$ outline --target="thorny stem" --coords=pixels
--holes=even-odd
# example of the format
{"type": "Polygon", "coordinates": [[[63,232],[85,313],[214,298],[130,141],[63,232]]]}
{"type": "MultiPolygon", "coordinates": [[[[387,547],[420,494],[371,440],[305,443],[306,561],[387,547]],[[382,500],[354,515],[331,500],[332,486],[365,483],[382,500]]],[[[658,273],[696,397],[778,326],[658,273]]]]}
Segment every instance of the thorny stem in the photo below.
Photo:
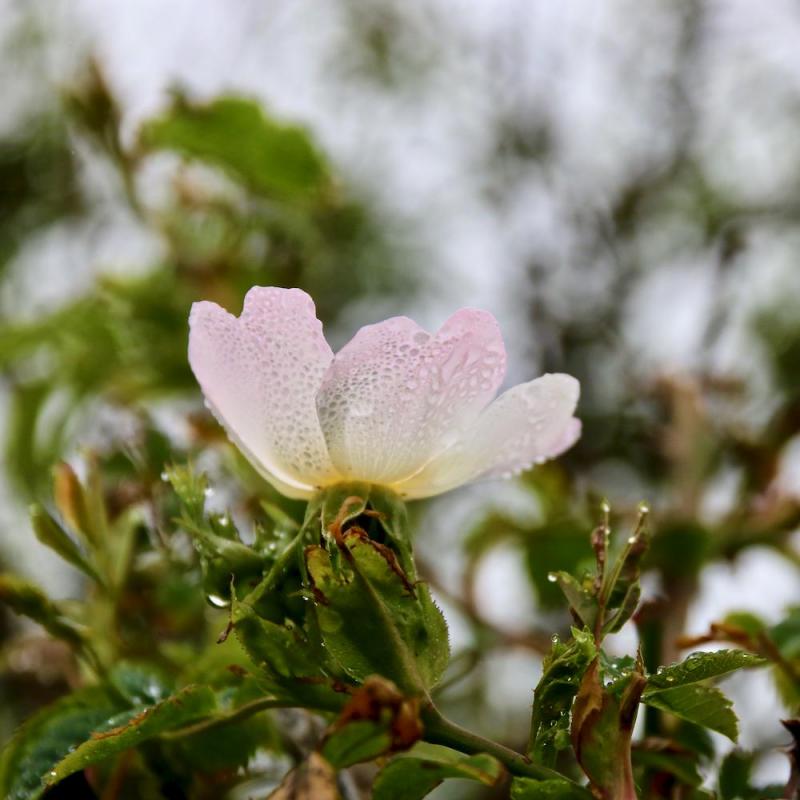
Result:
{"type": "Polygon", "coordinates": [[[430,707],[422,714],[425,730],[424,739],[431,743],[450,747],[468,755],[487,753],[502,763],[513,776],[542,780],[556,780],[570,783],[575,792],[585,794],[585,798],[591,798],[590,793],[578,784],[561,774],[549,768],[536,764],[529,758],[505,746],[464,729],[447,719],[435,707],[430,707]]]}

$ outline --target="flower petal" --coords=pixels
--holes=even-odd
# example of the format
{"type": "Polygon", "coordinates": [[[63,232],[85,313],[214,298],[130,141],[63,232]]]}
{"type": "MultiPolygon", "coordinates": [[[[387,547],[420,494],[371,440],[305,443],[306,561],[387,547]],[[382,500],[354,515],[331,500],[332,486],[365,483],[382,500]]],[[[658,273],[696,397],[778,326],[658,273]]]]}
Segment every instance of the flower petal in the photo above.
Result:
{"type": "Polygon", "coordinates": [[[336,356],[323,381],[317,400],[318,414],[332,460],[338,471],[349,478],[391,484],[415,474],[426,462],[457,440],[494,396],[505,372],[506,355],[498,324],[488,312],[464,308],[449,318],[433,337],[408,318],[398,317],[362,328],[336,356]]]}
{"type": "Polygon", "coordinates": [[[324,374],[333,357],[316,316],[313,301],[305,292],[297,289],[254,287],[247,293],[242,314],[238,319],[212,302],[194,303],[190,317],[189,361],[210,407],[231,438],[260,472],[281,491],[289,496],[308,497],[317,486],[339,479],[329,458],[318,420],[314,399],[324,374]]]}
{"type": "Polygon", "coordinates": [[[574,444],[580,434],[581,422],[572,416],[579,398],[579,382],[565,374],[548,374],[530,382],[513,387],[498,398],[481,414],[474,427],[458,442],[425,466],[420,472],[394,487],[400,494],[410,498],[426,497],[444,492],[475,479],[515,474],[537,463],[556,457],[574,444]]]}

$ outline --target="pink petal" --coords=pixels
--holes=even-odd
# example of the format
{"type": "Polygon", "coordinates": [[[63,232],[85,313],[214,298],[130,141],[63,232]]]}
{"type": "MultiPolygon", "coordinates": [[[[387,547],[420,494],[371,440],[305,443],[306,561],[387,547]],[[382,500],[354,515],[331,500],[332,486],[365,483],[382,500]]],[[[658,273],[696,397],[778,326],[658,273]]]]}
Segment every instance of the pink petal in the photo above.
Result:
{"type": "Polygon", "coordinates": [[[324,337],[311,298],[302,290],[254,287],[247,293],[242,314],[238,319],[212,302],[194,303],[190,317],[189,360],[209,405],[230,436],[257,469],[281,491],[290,496],[308,497],[316,486],[338,478],[329,458],[316,413],[315,396],[333,355],[324,337]]]}
{"type": "Polygon", "coordinates": [[[452,316],[433,337],[409,319],[402,316],[362,328],[336,356],[325,377],[317,401],[319,417],[333,463],[343,476],[390,484],[410,476],[460,437],[461,432],[472,424],[496,392],[505,372],[505,350],[497,321],[488,313],[472,309],[463,309],[452,316]]]}
{"type": "Polygon", "coordinates": [[[511,475],[559,455],[574,444],[580,434],[580,421],[572,416],[579,397],[579,382],[567,374],[550,374],[512,388],[497,399],[482,413],[474,426],[460,441],[426,465],[419,473],[395,487],[399,493],[410,498],[419,498],[441,493],[476,479],[511,475]]]}

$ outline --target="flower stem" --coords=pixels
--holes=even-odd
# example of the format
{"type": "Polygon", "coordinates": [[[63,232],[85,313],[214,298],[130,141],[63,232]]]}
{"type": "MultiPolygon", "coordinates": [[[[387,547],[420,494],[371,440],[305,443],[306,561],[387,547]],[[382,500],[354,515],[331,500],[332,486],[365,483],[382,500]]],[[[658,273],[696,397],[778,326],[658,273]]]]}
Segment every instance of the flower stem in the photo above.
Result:
{"type": "Polygon", "coordinates": [[[431,743],[447,746],[469,755],[484,753],[491,755],[503,764],[513,776],[541,780],[556,780],[570,783],[576,792],[585,793],[586,798],[592,798],[591,794],[577,783],[552,769],[536,764],[528,757],[498,743],[471,732],[457,725],[443,716],[437,709],[430,707],[422,714],[425,728],[424,739],[431,743]]]}

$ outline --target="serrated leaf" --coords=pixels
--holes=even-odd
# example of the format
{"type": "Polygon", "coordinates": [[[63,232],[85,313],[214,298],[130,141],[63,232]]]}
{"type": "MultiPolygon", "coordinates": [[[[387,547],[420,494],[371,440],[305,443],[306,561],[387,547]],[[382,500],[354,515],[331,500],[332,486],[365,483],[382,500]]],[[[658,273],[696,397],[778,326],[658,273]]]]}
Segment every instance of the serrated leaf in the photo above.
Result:
{"type": "Polygon", "coordinates": [[[140,136],[141,144],[152,149],[170,149],[220,167],[248,187],[267,196],[282,195],[298,196],[316,191],[325,185],[327,178],[326,164],[311,142],[307,133],[299,127],[278,123],[266,117],[256,102],[239,97],[223,97],[207,104],[192,104],[179,99],[168,112],[143,126],[140,136]]]}
{"type": "Polygon", "coordinates": [[[36,800],[45,790],[43,779],[51,773],[55,764],[73,749],[88,739],[91,733],[119,711],[120,706],[115,706],[105,692],[96,687],[78,691],[43,709],[27,720],[4,750],[0,762],[0,795],[7,800],[36,800]]]}
{"type": "Polygon", "coordinates": [[[597,654],[593,636],[587,631],[573,630],[573,639],[567,643],[555,642],[544,661],[542,675],[534,693],[528,753],[533,760],[546,766],[554,766],[559,751],[569,747],[570,709],[586,670],[597,654]]]}
{"type": "Polygon", "coordinates": [[[373,800],[420,800],[447,779],[465,779],[475,781],[487,786],[495,786],[503,775],[503,768],[497,760],[486,754],[467,756],[445,747],[426,743],[419,743],[407,753],[394,758],[380,771],[375,779],[372,790],[373,800]]]}
{"type": "Polygon", "coordinates": [[[724,649],[719,651],[693,653],[682,661],[660,669],[655,674],[649,675],[645,695],[655,692],[695,683],[711,678],[719,677],[742,668],[758,667],[767,664],[767,660],[741,650],[724,649]]]}
{"type": "Polygon", "coordinates": [[[48,771],[45,777],[45,786],[52,786],[70,775],[94,763],[102,761],[127,749],[138,745],[164,732],[172,730],[213,712],[216,708],[216,697],[209,687],[189,686],[155,705],[136,708],[113,717],[91,731],[89,737],[66,755],[48,771]]]}
{"type": "Polygon", "coordinates": [[[650,692],[642,695],[642,702],[652,707],[669,712],[683,719],[721,733],[735,742],[738,735],[738,722],[730,700],[716,688],[697,684],[691,684],[650,692]]]}
{"type": "Polygon", "coordinates": [[[341,537],[337,552],[341,562],[336,566],[326,548],[310,546],[306,552],[306,563],[316,603],[315,607],[320,630],[328,650],[347,674],[359,682],[371,675],[380,675],[390,679],[406,694],[423,693],[437,682],[445,668],[449,653],[446,625],[440,611],[435,607],[425,586],[411,584],[390,548],[369,539],[362,531],[351,529],[341,537]]]}
{"type": "Polygon", "coordinates": [[[40,542],[53,550],[64,560],[100,584],[104,583],[94,566],[87,559],[83,554],[76,543],[53,516],[37,503],[30,507],[30,517],[35,536],[40,542]]]}
{"type": "Polygon", "coordinates": [[[523,778],[514,778],[511,787],[511,800],[586,800],[588,793],[568,781],[555,779],[542,781],[523,778]]]}

